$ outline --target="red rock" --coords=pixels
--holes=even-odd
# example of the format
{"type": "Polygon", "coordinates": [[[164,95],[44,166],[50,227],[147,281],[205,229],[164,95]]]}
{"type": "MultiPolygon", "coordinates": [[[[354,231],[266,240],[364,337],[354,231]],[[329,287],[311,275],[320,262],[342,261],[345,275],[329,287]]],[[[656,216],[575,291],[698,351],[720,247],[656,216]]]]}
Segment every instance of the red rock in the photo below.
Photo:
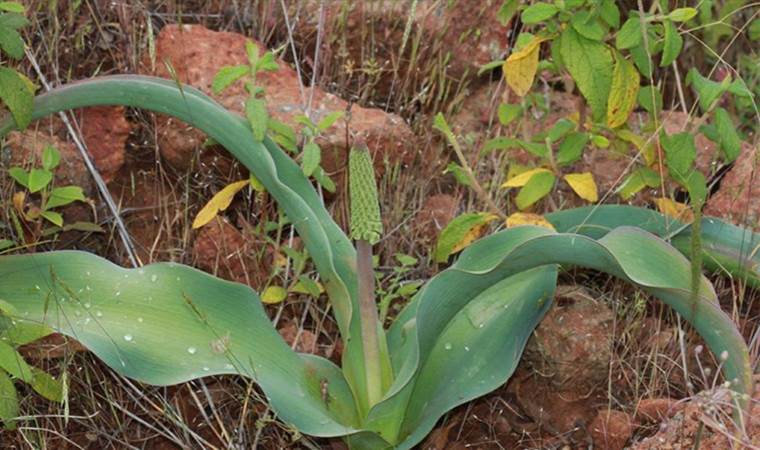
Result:
{"type": "Polygon", "coordinates": [[[640,401],[636,409],[635,417],[638,421],[651,423],[661,421],[670,418],[681,409],[680,404],[677,400],[669,398],[656,398],[654,399],[644,399],[640,401]]]}
{"type": "Polygon", "coordinates": [[[752,147],[747,144],[743,144],[741,153],[727,174],[721,179],[718,191],[709,198],[704,213],[723,218],[742,226],[748,226],[755,229],[760,229],[760,163],[757,147],[752,147]]]}
{"type": "Polygon", "coordinates": [[[124,163],[126,143],[132,129],[130,122],[125,119],[125,107],[117,107],[104,106],[80,109],[76,113],[82,136],[89,154],[103,179],[107,182],[111,181],[124,163]]]}
{"type": "MultiPolygon", "coordinates": [[[[246,37],[237,33],[215,32],[198,25],[170,25],[163,28],[156,39],[156,60],[170,63],[180,80],[211,95],[211,84],[214,76],[222,66],[243,64],[247,62],[245,49],[246,37]]],[[[363,138],[373,153],[377,162],[385,160],[392,164],[400,163],[407,164],[413,160],[417,151],[414,134],[400,117],[376,109],[364,108],[354,105],[351,109],[349,128],[351,139],[363,138]]],[[[303,127],[294,120],[304,113],[304,102],[312,95],[310,87],[305,88],[305,99],[302,95],[297,75],[285,62],[279,61],[280,68],[274,72],[263,72],[257,75],[257,84],[265,89],[269,113],[274,119],[288,124],[297,129],[303,127]]],[[[161,153],[172,166],[186,170],[204,140],[203,136],[185,125],[169,119],[160,119],[159,124],[159,143],[161,153]]],[[[319,141],[323,151],[323,165],[329,173],[343,169],[347,158],[346,120],[339,120],[335,125],[325,132],[319,141]]],[[[346,111],[348,104],[343,100],[318,88],[313,91],[312,106],[312,119],[318,121],[333,111],[346,111]]],[[[219,95],[211,96],[232,111],[242,114],[247,96],[243,82],[239,81],[219,95]]],[[[164,64],[156,64],[154,74],[168,78],[169,74],[164,64]]],[[[266,50],[258,42],[261,54],[266,50]]]]}
{"type": "Polygon", "coordinates": [[[423,237],[427,239],[435,239],[443,228],[456,216],[458,205],[456,198],[447,194],[438,194],[430,196],[426,199],[419,212],[415,218],[414,225],[415,230],[423,237]]]}
{"type": "Polygon", "coordinates": [[[261,289],[271,266],[271,258],[269,254],[259,257],[261,252],[254,252],[254,244],[236,228],[224,219],[218,217],[210,223],[201,228],[193,243],[193,253],[195,265],[204,270],[226,279],[250,285],[257,289],[261,289]]]}
{"type": "Polygon", "coordinates": [[[594,443],[594,448],[602,450],[622,450],[633,434],[633,421],[629,415],[621,411],[607,409],[600,411],[590,425],[589,430],[594,443]]]}

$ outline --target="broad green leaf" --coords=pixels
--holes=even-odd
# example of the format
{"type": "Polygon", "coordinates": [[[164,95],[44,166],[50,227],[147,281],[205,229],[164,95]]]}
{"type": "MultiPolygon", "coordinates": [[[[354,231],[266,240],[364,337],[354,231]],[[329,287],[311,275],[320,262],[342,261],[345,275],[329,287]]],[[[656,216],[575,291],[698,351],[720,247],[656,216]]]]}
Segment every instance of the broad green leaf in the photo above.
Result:
{"type": "Polygon", "coordinates": [[[690,20],[696,16],[698,11],[695,8],[687,7],[675,9],[671,12],[667,16],[669,20],[676,22],[685,22],[690,20]]]}
{"type": "Polygon", "coordinates": [[[321,132],[325,131],[331,127],[340,119],[346,114],[342,111],[335,111],[328,114],[324,117],[317,123],[317,129],[321,132]]]}
{"type": "Polygon", "coordinates": [[[564,118],[557,121],[551,128],[546,136],[552,144],[559,140],[577,127],[576,123],[568,119],[564,118]]]}
{"type": "Polygon", "coordinates": [[[568,184],[578,196],[587,201],[594,203],[598,201],[598,190],[592,174],[588,171],[583,173],[573,173],[564,175],[563,177],[568,184]]]}
{"type": "Polygon", "coordinates": [[[551,192],[556,178],[554,174],[550,172],[543,172],[533,175],[529,180],[521,189],[515,199],[516,204],[521,211],[531,206],[551,192]]]}
{"type": "Polygon", "coordinates": [[[741,140],[738,134],[735,126],[728,112],[724,109],[719,107],[715,109],[714,116],[715,124],[719,138],[720,147],[724,154],[726,162],[733,162],[739,155],[741,151],[741,140]]]}
{"type": "Polygon", "coordinates": [[[639,46],[642,42],[642,37],[640,20],[638,17],[634,16],[627,19],[616,35],[616,49],[621,50],[630,49],[639,46]]]}
{"type": "Polygon", "coordinates": [[[646,187],[655,188],[659,187],[660,183],[660,176],[653,170],[647,167],[639,167],[624,180],[618,189],[617,192],[623,200],[628,200],[640,191],[646,187]]]}
{"type": "Polygon", "coordinates": [[[509,179],[501,185],[502,188],[523,187],[529,182],[532,177],[538,174],[547,173],[551,173],[550,169],[542,168],[536,168],[521,173],[509,179]]]}
{"type": "MultiPolygon", "coordinates": [[[[116,371],[136,380],[157,385],[167,385],[216,374],[239,374],[253,379],[262,387],[279,418],[298,427],[302,432],[317,435],[341,435],[352,432],[357,420],[350,391],[340,371],[326,360],[310,355],[298,355],[285,343],[271,324],[257,295],[246,286],[221,280],[186,266],[162,263],[149,265],[138,269],[123,269],[91,254],[72,251],[0,257],[0,296],[17,308],[19,322],[44,323],[61,333],[74,337],[116,371]],[[329,403],[323,400],[320,387],[322,378],[329,382],[329,403]]],[[[33,371],[15,366],[9,366],[21,376],[33,378],[33,371]]],[[[50,380],[39,378],[37,386],[41,391],[51,393],[46,385],[50,380]]]]}
{"type": "Polygon", "coordinates": [[[564,64],[591,108],[593,120],[597,122],[603,119],[607,110],[607,103],[612,79],[613,63],[610,50],[605,44],[582,37],[572,28],[567,28],[560,37],[560,50],[564,64]]]}
{"type": "Polygon", "coordinates": [[[261,297],[261,301],[266,304],[276,304],[280,303],[286,299],[287,295],[287,290],[282,287],[278,286],[268,286],[262,293],[261,297]]]}
{"type": "Polygon", "coordinates": [[[613,72],[611,88],[607,108],[607,125],[611,128],[616,128],[626,123],[630,114],[636,105],[637,98],[639,90],[640,78],[639,74],[632,63],[623,58],[621,54],[617,54],[615,66],[613,72]]]}
{"type": "Polygon", "coordinates": [[[254,138],[258,141],[262,141],[266,134],[269,119],[269,115],[266,107],[266,103],[263,99],[257,98],[249,98],[245,104],[245,110],[246,116],[251,127],[254,138]]]}
{"type": "Polygon", "coordinates": [[[22,77],[12,69],[5,67],[0,67],[0,99],[10,111],[18,127],[22,129],[26,127],[31,120],[33,103],[33,94],[22,77]]]}
{"type": "Polygon", "coordinates": [[[481,235],[485,226],[498,217],[489,213],[467,213],[454,218],[442,231],[438,239],[436,247],[434,260],[437,262],[444,262],[454,253],[463,249],[481,235]]]}
{"type": "Polygon", "coordinates": [[[12,167],[8,170],[8,174],[18,183],[25,188],[29,188],[29,173],[23,169],[19,167],[12,167]]]}
{"type": "Polygon", "coordinates": [[[10,57],[17,60],[23,58],[24,54],[24,42],[20,35],[16,30],[9,27],[0,25],[0,48],[10,57]]]}
{"type": "Polygon", "coordinates": [[[329,192],[336,192],[336,185],[327,173],[319,166],[313,173],[312,175],[322,187],[329,192]]]}
{"type": "Polygon", "coordinates": [[[571,18],[571,26],[583,37],[596,41],[601,41],[606,34],[606,29],[598,22],[596,15],[587,10],[582,10],[573,14],[571,18]]]}
{"type": "Polygon", "coordinates": [[[32,378],[30,384],[33,389],[39,394],[50,401],[59,402],[63,401],[63,385],[61,381],[55,379],[47,373],[39,369],[32,367],[32,378]]]}
{"type": "Polygon", "coordinates": [[[303,173],[307,176],[311,176],[320,164],[321,160],[321,150],[319,146],[312,141],[304,145],[303,152],[302,169],[303,173]]]}
{"type": "Polygon", "coordinates": [[[62,215],[56,212],[52,211],[40,211],[40,216],[44,218],[48,221],[59,227],[62,227],[64,222],[62,215]]]}
{"type": "Polygon", "coordinates": [[[503,70],[507,84],[520,97],[526,95],[532,85],[538,67],[538,63],[540,44],[546,39],[541,37],[536,36],[526,45],[509,56],[504,63],[503,70]]]}
{"type": "Polygon", "coordinates": [[[241,78],[249,73],[249,67],[246,65],[239,65],[235,66],[223,66],[214,77],[212,83],[212,92],[217,95],[221,94],[228,87],[241,78]]]}
{"type": "Polygon", "coordinates": [[[730,80],[728,77],[722,82],[715,82],[704,77],[694,68],[689,70],[686,79],[687,85],[691,85],[699,97],[700,108],[704,112],[708,111],[712,106],[730,86],[730,80]]]}
{"type": "Polygon", "coordinates": [[[672,135],[662,134],[660,139],[666,158],[666,163],[672,175],[677,179],[684,177],[689,172],[696,157],[696,149],[693,135],[687,132],[682,132],[672,135]]]}
{"type": "Polygon", "coordinates": [[[276,61],[272,52],[268,51],[256,62],[256,72],[261,71],[275,71],[279,69],[279,67],[276,61]]]}
{"type": "Polygon", "coordinates": [[[464,186],[470,186],[472,181],[468,174],[462,166],[454,162],[449,162],[446,168],[443,172],[443,174],[451,173],[454,177],[457,182],[458,183],[464,186]]]}
{"type": "Polygon", "coordinates": [[[44,188],[52,181],[53,175],[50,171],[43,169],[33,168],[29,173],[28,184],[28,188],[31,193],[36,193],[44,188]]]}
{"type": "Polygon", "coordinates": [[[562,166],[574,163],[581,158],[585,147],[589,141],[589,137],[587,133],[579,132],[572,132],[566,136],[560,145],[556,157],[556,163],[562,166]]]}
{"type": "Polygon", "coordinates": [[[11,375],[15,378],[28,383],[32,381],[32,369],[24,360],[22,356],[9,344],[3,341],[0,341],[0,368],[11,375]]]}
{"type": "Polygon", "coordinates": [[[219,212],[226,210],[230,205],[235,195],[240,191],[250,184],[250,180],[242,180],[230,184],[214,195],[198,213],[191,227],[195,229],[202,227],[210,222],[217,216],[219,212]]]}
{"type": "Polygon", "coordinates": [[[16,390],[13,382],[5,371],[0,370],[0,420],[2,420],[6,429],[15,429],[16,425],[15,420],[19,415],[18,406],[18,400],[16,390]]]}
{"type": "Polygon", "coordinates": [[[698,209],[705,203],[707,196],[707,183],[704,175],[700,172],[696,170],[692,170],[686,180],[686,187],[689,193],[691,204],[698,209]]]}
{"type": "Polygon", "coordinates": [[[610,143],[609,138],[608,140],[605,136],[598,134],[592,134],[591,137],[591,141],[593,145],[599,148],[605,149],[609,147],[610,143]]]}
{"type": "Polygon", "coordinates": [[[655,86],[650,85],[641,87],[638,93],[638,103],[648,112],[653,115],[659,115],[663,108],[663,102],[661,93],[655,86]]]}
{"type": "Polygon", "coordinates": [[[520,2],[517,0],[504,0],[496,14],[496,17],[502,26],[506,26],[508,22],[512,19],[520,6],[520,2]]]}
{"type": "Polygon", "coordinates": [[[619,9],[616,4],[615,0],[602,0],[599,10],[599,14],[602,19],[611,27],[615,29],[620,28],[620,13],[619,9]]]}
{"type": "Polygon", "coordinates": [[[555,5],[543,2],[538,2],[531,5],[522,12],[521,19],[524,24],[537,24],[553,17],[559,10],[555,5]]]}
{"type": "Polygon", "coordinates": [[[679,55],[683,46],[683,39],[672,21],[666,20],[664,23],[665,30],[664,39],[664,46],[661,59],[660,67],[665,67],[671,64],[679,55]]]}
{"type": "Polygon", "coordinates": [[[75,201],[85,201],[85,197],[82,188],[78,186],[67,186],[63,187],[59,187],[52,190],[45,206],[46,209],[49,209],[69,204],[75,201]]]}
{"type": "Polygon", "coordinates": [[[0,13],[0,28],[9,28],[13,30],[16,30],[25,26],[29,25],[29,21],[23,14],[15,13],[0,13]]]}
{"type": "Polygon", "coordinates": [[[42,158],[42,163],[43,169],[50,171],[54,169],[59,165],[61,157],[59,151],[52,146],[48,145],[43,151],[42,158]]]}
{"type": "Polygon", "coordinates": [[[501,103],[498,107],[498,118],[501,124],[505,126],[510,124],[522,114],[522,106],[518,104],[501,103]]]}
{"type": "Polygon", "coordinates": [[[23,5],[17,2],[11,1],[4,1],[0,3],[0,10],[16,13],[23,14],[25,10],[23,5]]]}
{"type": "Polygon", "coordinates": [[[639,72],[642,75],[646,78],[651,80],[654,71],[653,58],[645,51],[643,43],[634,47],[629,50],[631,57],[639,72]]]}

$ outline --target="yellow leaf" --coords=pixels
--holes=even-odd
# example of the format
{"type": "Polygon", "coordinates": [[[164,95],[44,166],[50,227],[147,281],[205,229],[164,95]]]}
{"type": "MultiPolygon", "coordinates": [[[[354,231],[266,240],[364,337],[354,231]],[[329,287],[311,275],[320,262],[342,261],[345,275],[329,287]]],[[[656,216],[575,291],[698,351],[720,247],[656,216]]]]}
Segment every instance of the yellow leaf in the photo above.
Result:
{"type": "Polygon", "coordinates": [[[505,75],[506,82],[515,93],[521,97],[527,93],[532,85],[538,66],[540,44],[546,39],[541,37],[534,37],[531,41],[518,51],[512,53],[503,64],[503,71],[505,75]]]}
{"type": "Polygon", "coordinates": [[[517,212],[509,216],[506,220],[506,226],[510,228],[513,227],[525,225],[534,225],[550,229],[556,231],[552,224],[546,220],[543,216],[538,214],[517,212]]]}
{"type": "Polygon", "coordinates": [[[263,292],[261,296],[262,302],[266,304],[276,304],[282,302],[287,296],[287,291],[283,287],[277,286],[268,286],[263,292]]]}
{"type": "Polygon", "coordinates": [[[19,213],[23,214],[24,205],[25,201],[26,194],[22,191],[17,191],[12,197],[12,202],[14,206],[14,207],[19,213]]]}
{"type": "Polygon", "coordinates": [[[209,202],[203,207],[196,217],[192,225],[193,230],[199,228],[205,225],[215,218],[219,213],[229,207],[235,195],[249,184],[249,180],[243,180],[231,184],[227,186],[213,196],[209,202]]]}
{"type": "Polygon", "coordinates": [[[491,215],[486,218],[486,222],[479,225],[475,226],[469,230],[457,244],[452,248],[451,254],[454,254],[462,250],[468,246],[482,235],[485,230],[488,223],[499,217],[495,215],[491,215]]]}
{"type": "Polygon", "coordinates": [[[616,128],[626,123],[629,115],[637,103],[637,97],[640,85],[640,77],[637,70],[632,63],[623,58],[622,55],[616,54],[616,63],[613,72],[612,84],[608,101],[607,116],[607,123],[610,128],[616,128]]]}
{"type": "Polygon", "coordinates": [[[589,172],[585,172],[583,173],[576,173],[568,174],[563,177],[577,195],[581,197],[581,198],[590,202],[598,202],[598,195],[597,186],[594,180],[593,175],[589,172]]]}
{"type": "Polygon", "coordinates": [[[543,168],[538,168],[530,170],[521,173],[511,178],[501,185],[502,188],[515,187],[521,187],[527,184],[533,176],[540,173],[551,172],[549,169],[543,168]]]}
{"type": "Polygon", "coordinates": [[[693,212],[688,205],[674,201],[668,198],[658,198],[654,200],[660,212],[674,219],[687,223],[691,223],[694,219],[693,212]]]}

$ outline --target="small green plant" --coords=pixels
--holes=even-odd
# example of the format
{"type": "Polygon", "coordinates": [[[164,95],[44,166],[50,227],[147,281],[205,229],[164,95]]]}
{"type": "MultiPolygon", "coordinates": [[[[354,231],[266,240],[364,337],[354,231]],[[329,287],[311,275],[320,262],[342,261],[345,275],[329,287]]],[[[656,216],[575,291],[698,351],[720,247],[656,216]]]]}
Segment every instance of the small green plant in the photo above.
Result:
{"type": "Polygon", "coordinates": [[[44,219],[59,228],[64,228],[64,220],[62,215],[53,210],[67,205],[76,201],[86,201],[82,188],[73,185],[58,187],[53,186],[54,172],[60,162],[60,153],[53,146],[46,146],[42,154],[41,167],[33,168],[27,171],[20,167],[11,167],[8,171],[9,175],[21,186],[25,188],[26,192],[20,191],[15,194],[13,199],[15,208],[27,222],[34,222],[44,219]],[[35,194],[39,196],[39,203],[29,204],[26,199],[28,194],[35,194]]]}
{"type": "MultiPolygon", "coordinates": [[[[233,153],[276,200],[301,238],[322,280],[344,344],[341,368],[321,357],[293,352],[273,327],[258,296],[247,286],[224,281],[189,267],[165,262],[127,270],[89,253],[70,251],[0,256],[0,299],[12,305],[16,322],[40,324],[76,338],[120,374],[148,383],[166,385],[214,374],[239,374],[256,380],[280,419],[308,435],[343,438],[354,449],[411,448],[423,440],[439,418],[456,406],[494,390],[512,376],[529,335],[552,302],[560,264],[592,268],[620,277],[669,305],[691,323],[720,361],[723,374],[735,393],[735,414],[741,425],[753,385],[747,346],[729,317],[720,308],[713,287],[678,250],[656,236],[666,237],[688,255],[692,229],[647,209],[624,207],[562,211],[548,219],[559,232],[535,226],[512,227],[470,244],[452,266],[426,282],[387,328],[380,322],[373,285],[372,251],[382,232],[369,154],[359,143],[353,151],[349,177],[352,201],[351,233],[357,245],[335,224],[300,166],[266,136],[259,142],[247,120],[230,113],[195,89],[152,77],[118,76],[91,79],[51,91],[35,99],[34,119],[62,110],[101,104],[119,104],[159,111],[196,126],[233,153]]],[[[760,255],[742,250],[760,245],[759,235],[710,219],[700,229],[706,268],[722,268],[756,286],[760,285],[760,255]]],[[[11,118],[0,123],[0,137],[16,126],[11,118]]]]}
{"type": "MultiPolygon", "coordinates": [[[[26,127],[31,120],[32,107],[34,92],[34,84],[25,76],[12,68],[5,66],[0,60],[0,99],[10,111],[20,128],[26,127]]],[[[18,31],[29,23],[24,16],[24,7],[18,2],[0,2],[0,56],[4,55],[13,60],[18,60],[24,58],[24,43],[18,31]]]]}

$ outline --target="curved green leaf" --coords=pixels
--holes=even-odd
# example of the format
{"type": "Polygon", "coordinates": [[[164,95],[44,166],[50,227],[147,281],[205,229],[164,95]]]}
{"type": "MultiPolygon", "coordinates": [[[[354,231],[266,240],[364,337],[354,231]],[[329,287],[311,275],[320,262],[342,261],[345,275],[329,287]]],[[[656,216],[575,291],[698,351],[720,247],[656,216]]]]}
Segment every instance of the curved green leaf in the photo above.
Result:
{"type": "Polygon", "coordinates": [[[247,286],[222,280],[192,268],[170,263],[152,264],[139,269],[124,269],[92,254],[74,251],[63,251],[40,254],[0,256],[0,299],[12,305],[19,323],[44,324],[79,341],[115,370],[133,379],[156,385],[167,385],[215,374],[240,374],[254,379],[267,395],[273,408],[285,422],[291,423],[303,432],[317,436],[337,436],[355,432],[358,420],[351,392],[339,368],[323,358],[295,353],[283,340],[271,324],[257,295],[247,286]],[[328,380],[330,399],[325,403],[321,391],[322,380],[328,380]]]}

